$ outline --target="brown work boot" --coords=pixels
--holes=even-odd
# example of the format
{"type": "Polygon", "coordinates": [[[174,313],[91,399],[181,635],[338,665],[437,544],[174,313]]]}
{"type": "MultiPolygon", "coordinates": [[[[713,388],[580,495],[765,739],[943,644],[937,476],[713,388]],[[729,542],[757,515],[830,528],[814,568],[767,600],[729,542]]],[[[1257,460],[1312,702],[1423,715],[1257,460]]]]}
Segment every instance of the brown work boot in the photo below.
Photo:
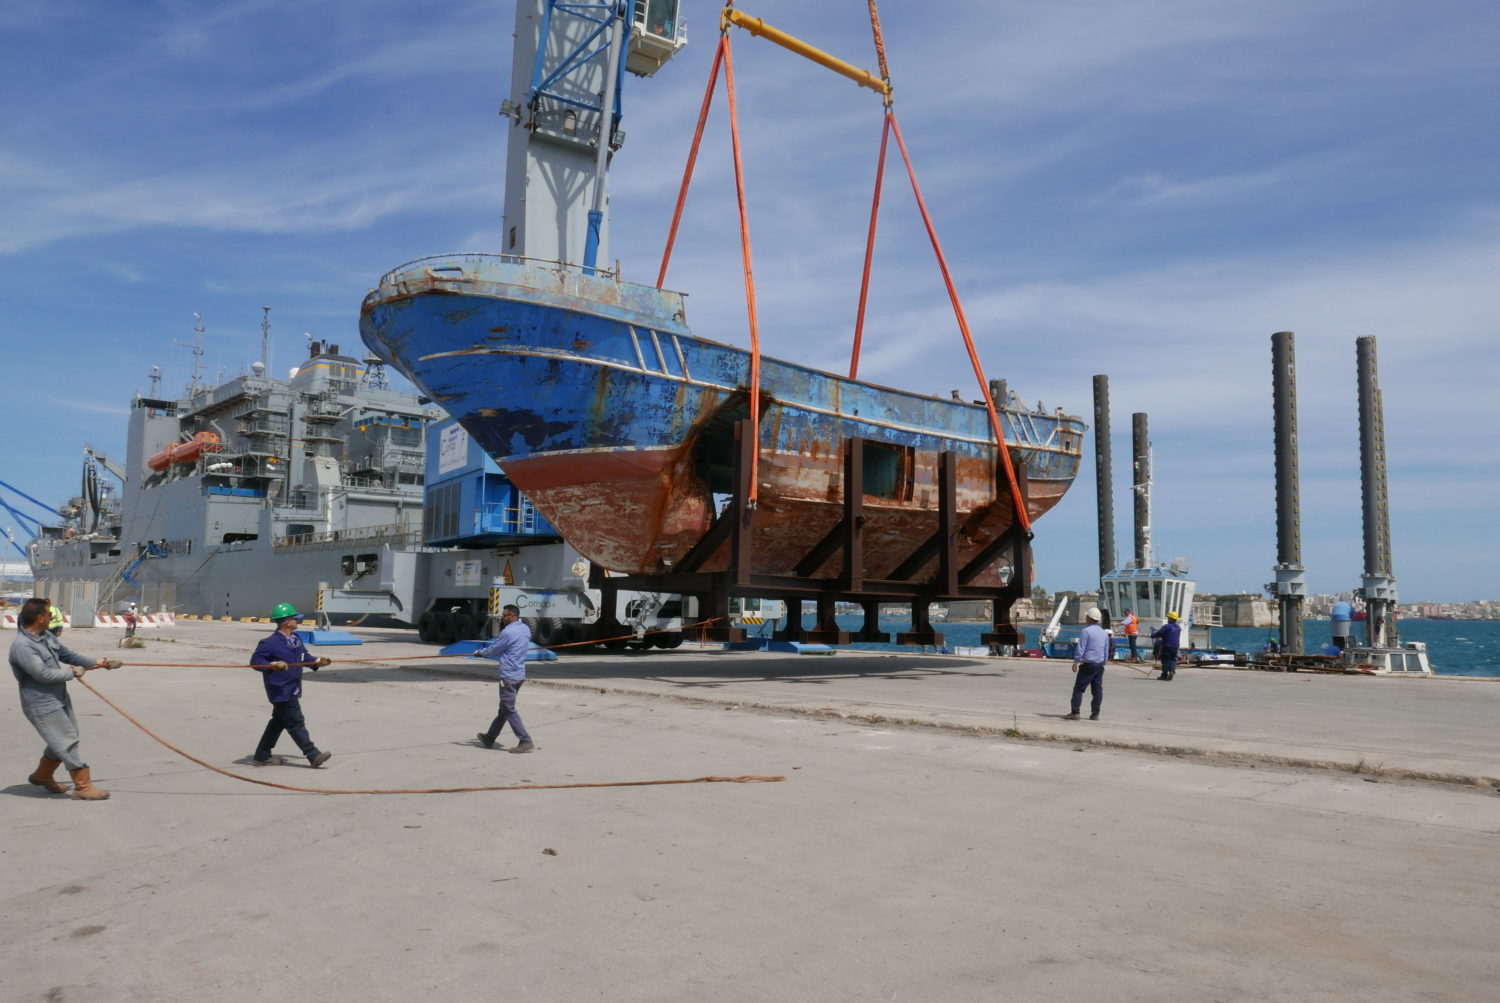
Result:
{"type": "Polygon", "coordinates": [[[91,801],[106,799],[110,796],[109,792],[92,785],[90,781],[90,768],[86,766],[78,769],[69,771],[74,783],[74,789],[71,793],[71,798],[91,801]]]}
{"type": "Polygon", "coordinates": [[[44,756],[40,761],[36,771],[27,778],[30,783],[43,787],[51,793],[67,793],[68,788],[60,784],[54,780],[54,773],[61,764],[59,760],[51,759],[44,756]]]}

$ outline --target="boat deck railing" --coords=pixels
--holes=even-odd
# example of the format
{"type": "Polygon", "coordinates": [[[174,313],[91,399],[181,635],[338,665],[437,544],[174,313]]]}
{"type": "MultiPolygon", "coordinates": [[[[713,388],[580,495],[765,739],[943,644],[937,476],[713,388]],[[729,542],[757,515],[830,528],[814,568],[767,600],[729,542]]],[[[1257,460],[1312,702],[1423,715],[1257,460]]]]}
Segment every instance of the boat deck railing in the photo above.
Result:
{"type": "Polygon", "coordinates": [[[541,266],[561,272],[606,279],[618,279],[617,274],[612,270],[596,267],[590,271],[583,265],[555,260],[517,255],[484,253],[454,253],[419,258],[391,270],[381,277],[379,286],[398,285],[403,277],[413,270],[420,268],[430,277],[454,281],[472,281],[465,273],[465,263],[477,266],[493,263],[527,266],[541,266]]]}
{"type": "Polygon", "coordinates": [[[1221,609],[1215,605],[1206,603],[1193,603],[1191,615],[1193,624],[1197,626],[1216,628],[1224,626],[1221,609]]]}

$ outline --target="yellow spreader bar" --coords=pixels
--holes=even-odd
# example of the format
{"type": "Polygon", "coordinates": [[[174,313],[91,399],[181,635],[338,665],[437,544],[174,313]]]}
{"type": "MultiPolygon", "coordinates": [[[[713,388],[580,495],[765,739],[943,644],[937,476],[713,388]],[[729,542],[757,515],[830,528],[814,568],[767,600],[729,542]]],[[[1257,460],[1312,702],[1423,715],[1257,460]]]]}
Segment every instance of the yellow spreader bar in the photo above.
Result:
{"type": "Polygon", "coordinates": [[[731,7],[726,7],[721,15],[721,30],[726,30],[731,24],[746,30],[752,34],[766,39],[807,58],[889,98],[891,91],[890,85],[870,72],[854,66],[816,48],[765,23],[762,19],[748,16],[731,7]]]}

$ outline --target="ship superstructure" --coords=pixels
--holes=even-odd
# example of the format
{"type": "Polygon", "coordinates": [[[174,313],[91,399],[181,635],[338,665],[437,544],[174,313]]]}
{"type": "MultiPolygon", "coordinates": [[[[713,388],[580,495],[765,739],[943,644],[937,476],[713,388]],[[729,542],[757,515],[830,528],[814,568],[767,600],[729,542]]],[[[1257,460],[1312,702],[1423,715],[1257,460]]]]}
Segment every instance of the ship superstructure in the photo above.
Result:
{"type": "Polygon", "coordinates": [[[312,609],[319,581],[375,574],[382,546],[418,544],[422,516],[426,426],[441,413],[412,394],[390,389],[378,364],[340,353],[339,346],[312,341],[307,358],[284,380],[271,377],[258,362],[251,372],[179,397],[138,396],[131,405],[123,467],[90,449],[85,465],[84,492],[61,510],[63,525],[45,528],[29,550],[39,592],[102,611],[133,601],[148,607],[210,615],[261,615],[276,602],[287,601],[312,609]],[[121,481],[117,490],[99,488],[98,463],[121,481]]]}

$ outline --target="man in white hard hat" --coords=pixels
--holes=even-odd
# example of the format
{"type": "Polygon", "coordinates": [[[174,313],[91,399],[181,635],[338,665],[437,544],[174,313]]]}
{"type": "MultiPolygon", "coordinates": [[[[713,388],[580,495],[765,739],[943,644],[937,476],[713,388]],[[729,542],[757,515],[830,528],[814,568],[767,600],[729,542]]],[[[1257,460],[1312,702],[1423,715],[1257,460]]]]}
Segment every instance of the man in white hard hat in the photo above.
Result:
{"type": "Polygon", "coordinates": [[[1102,703],[1102,676],[1109,656],[1111,644],[1110,635],[1100,624],[1103,616],[1097,607],[1091,607],[1085,613],[1086,625],[1080,633],[1077,644],[1072,669],[1075,674],[1075,681],[1072,692],[1070,713],[1064,716],[1066,720],[1079,720],[1083,692],[1087,689],[1091,690],[1091,709],[1090,720],[1098,720],[1102,703]]]}

